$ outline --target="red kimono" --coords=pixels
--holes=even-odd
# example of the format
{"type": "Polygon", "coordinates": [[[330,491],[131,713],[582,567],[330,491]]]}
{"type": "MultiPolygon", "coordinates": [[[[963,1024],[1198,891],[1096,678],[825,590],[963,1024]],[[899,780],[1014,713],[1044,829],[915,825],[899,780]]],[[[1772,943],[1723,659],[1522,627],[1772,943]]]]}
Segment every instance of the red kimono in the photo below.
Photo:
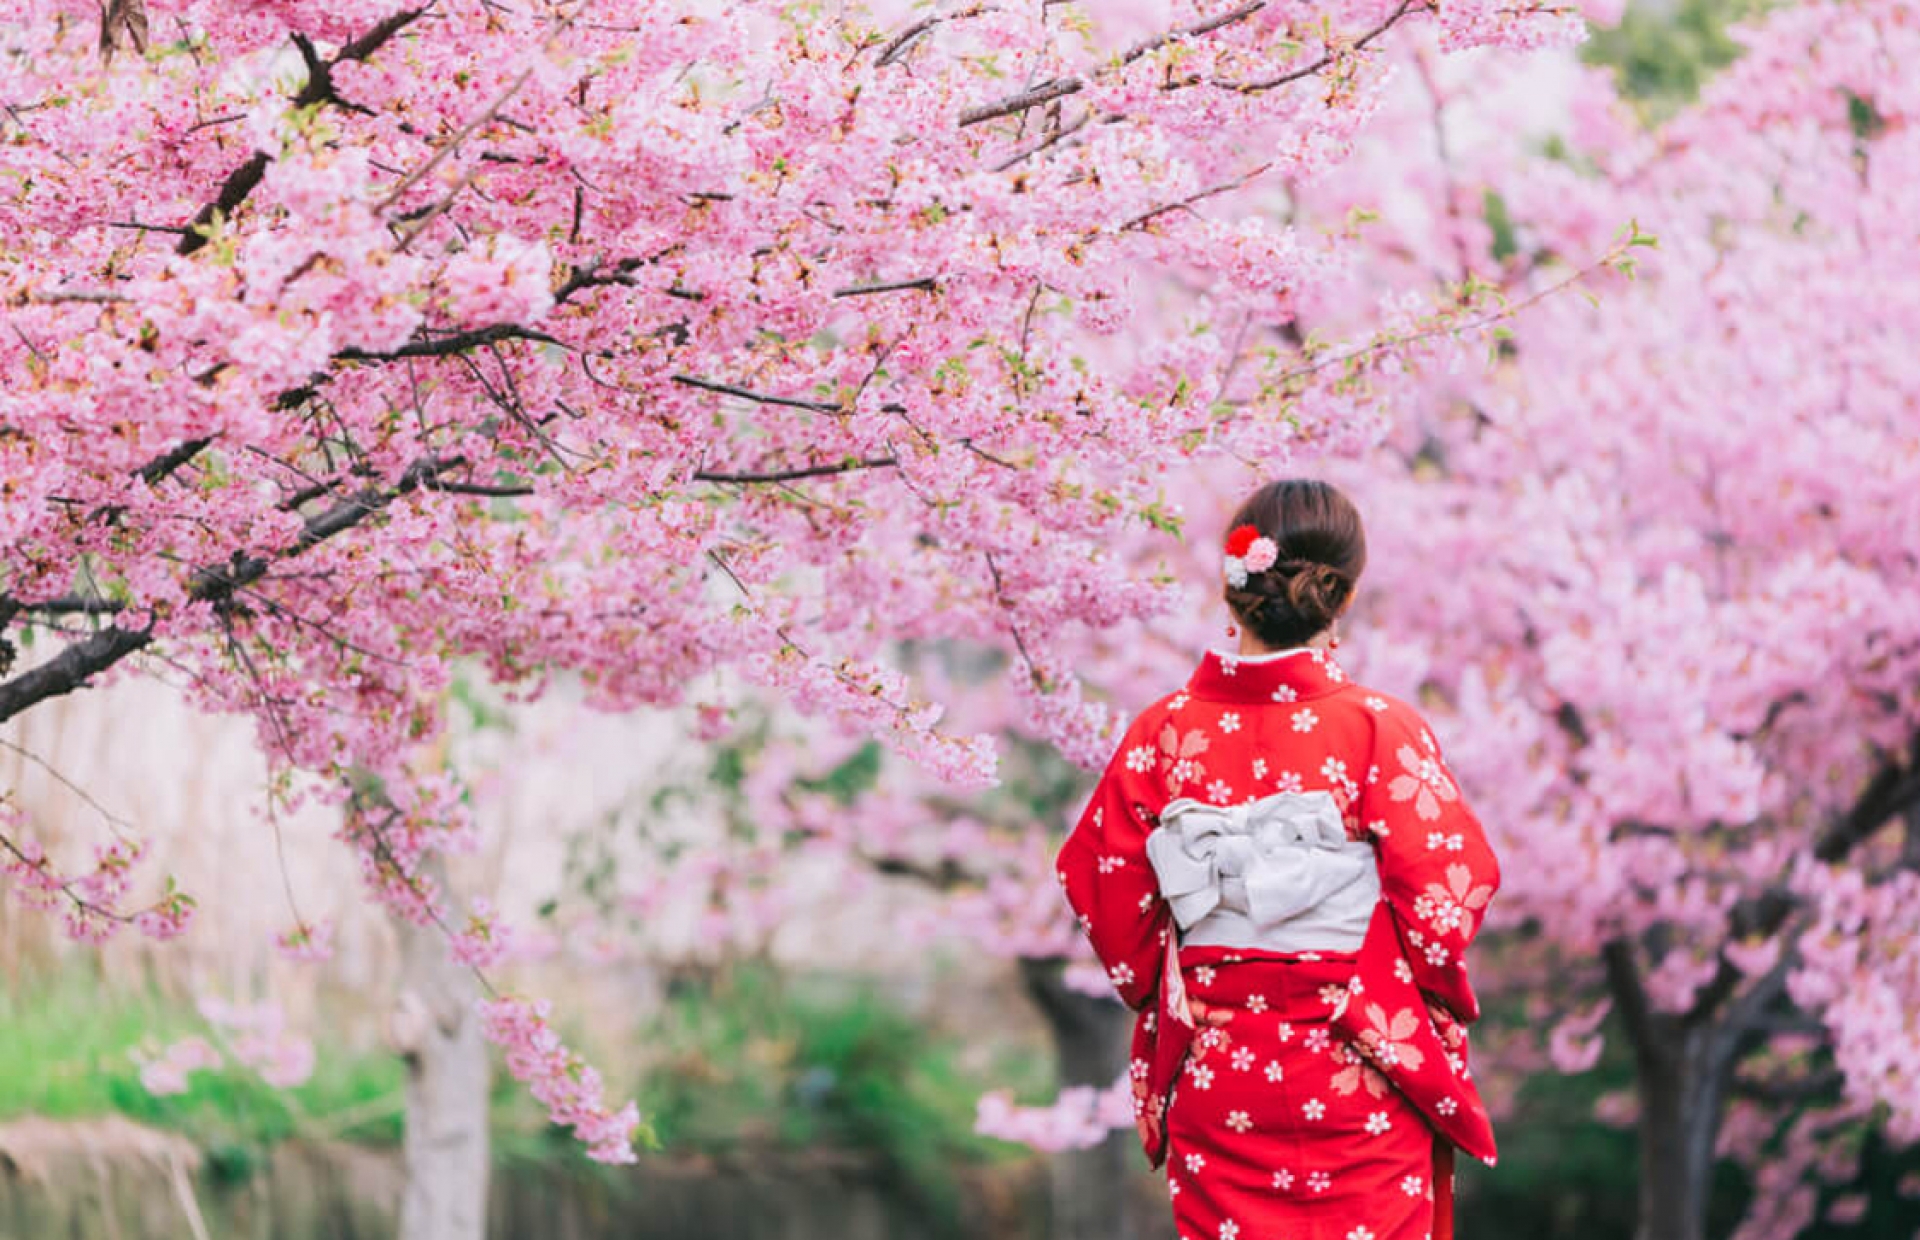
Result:
{"type": "Polygon", "coordinates": [[[1449,1235],[1452,1148],[1493,1162],[1493,1132],[1468,1068],[1466,1026],[1479,1017],[1463,956],[1499,883],[1497,862],[1420,716],[1406,704],[1352,683],[1326,651],[1306,650],[1257,660],[1209,652],[1183,689],[1148,708],[1132,724],[1058,858],[1064,891],[1124,1002],[1137,1011],[1131,1067],[1137,1127],[1153,1165],[1165,1162],[1181,1240],[1418,1240],[1449,1235]],[[1371,842],[1381,893],[1357,950],[1280,952],[1227,946],[1180,946],[1145,841],[1176,797],[1232,807],[1287,791],[1331,794],[1350,839],[1371,842]]]}

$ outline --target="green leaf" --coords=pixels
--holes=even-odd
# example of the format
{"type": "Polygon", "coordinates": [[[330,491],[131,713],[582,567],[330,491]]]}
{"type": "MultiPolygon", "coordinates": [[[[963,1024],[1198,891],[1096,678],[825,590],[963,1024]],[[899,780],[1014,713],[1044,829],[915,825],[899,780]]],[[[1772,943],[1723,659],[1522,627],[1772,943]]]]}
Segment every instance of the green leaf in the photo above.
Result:
{"type": "Polygon", "coordinates": [[[1493,259],[1503,262],[1518,252],[1516,230],[1507,205],[1502,195],[1492,189],[1487,189],[1483,196],[1483,213],[1488,226],[1493,235],[1491,253],[1493,259]]]}
{"type": "Polygon", "coordinates": [[[1182,533],[1182,520],[1179,516],[1168,511],[1162,500],[1156,500],[1140,510],[1140,516],[1152,528],[1177,537],[1182,533]]]}

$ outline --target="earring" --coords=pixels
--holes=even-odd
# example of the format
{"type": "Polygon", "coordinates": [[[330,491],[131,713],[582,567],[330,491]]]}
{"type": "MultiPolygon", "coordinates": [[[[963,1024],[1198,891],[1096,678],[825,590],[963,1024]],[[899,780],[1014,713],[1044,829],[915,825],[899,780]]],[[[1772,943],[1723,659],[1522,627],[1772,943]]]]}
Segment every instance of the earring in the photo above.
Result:
{"type": "Polygon", "coordinates": [[[1225,632],[1229,639],[1238,637],[1238,631],[1237,627],[1234,623],[1230,622],[1226,625],[1225,632]]]}
{"type": "Polygon", "coordinates": [[[1336,633],[1331,636],[1328,644],[1330,649],[1336,649],[1340,646],[1341,642],[1340,636],[1336,633]]]}

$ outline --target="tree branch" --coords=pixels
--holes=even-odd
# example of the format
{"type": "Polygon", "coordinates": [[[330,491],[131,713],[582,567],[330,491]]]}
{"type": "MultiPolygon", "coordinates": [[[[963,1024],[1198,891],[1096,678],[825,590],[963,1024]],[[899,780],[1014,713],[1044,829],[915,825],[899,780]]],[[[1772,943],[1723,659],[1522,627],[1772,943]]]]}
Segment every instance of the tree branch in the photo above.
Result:
{"type": "MultiPolygon", "coordinates": [[[[188,597],[194,603],[224,603],[264,578],[273,564],[293,558],[364,521],[404,495],[419,490],[502,497],[532,494],[532,485],[494,485],[443,480],[443,474],[467,464],[464,458],[426,458],[409,467],[391,490],[369,487],[308,519],[294,545],[276,557],[237,556],[231,564],[203,566],[193,572],[188,597]]],[[[0,684],[0,723],[40,702],[84,687],[92,678],[152,643],[151,621],[143,628],[108,627],[66,647],[56,657],[0,684]]],[[[693,476],[700,481],[736,484],[764,484],[898,466],[897,458],[885,457],[760,472],[700,471],[693,476]]],[[[22,611],[101,614],[125,610],[122,604],[78,599],[59,599],[36,605],[22,605],[0,595],[0,625],[22,611]]],[[[168,455],[180,456],[181,448],[168,455]]]]}
{"type": "MultiPolygon", "coordinates": [[[[193,573],[189,590],[190,602],[220,604],[265,576],[272,564],[298,555],[375,515],[396,499],[428,484],[448,464],[428,459],[409,467],[391,490],[368,488],[307,520],[296,543],[277,557],[237,556],[229,566],[205,566],[193,573]]],[[[0,684],[0,722],[4,722],[41,701],[84,687],[92,678],[153,642],[152,622],[140,629],[109,627],[63,649],[56,657],[0,684]]]]}
{"type": "MultiPolygon", "coordinates": [[[[1829,864],[1842,860],[1857,846],[1910,806],[1920,802],[1920,762],[1901,768],[1890,763],[1877,774],[1847,813],[1829,827],[1815,844],[1813,854],[1816,860],[1829,864]]],[[[1912,748],[1920,752],[1920,736],[1915,737],[1912,748]]]]}
{"type": "Polygon", "coordinates": [[[624,258],[606,267],[597,262],[573,271],[568,278],[553,294],[555,305],[562,304],[576,293],[584,289],[612,285],[632,285],[631,273],[643,265],[643,260],[635,258],[624,258]]]}
{"type": "MultiPolygon", "coordinates": [[[[736,385],[685,374],[676,374],[671,377],[673,382],[698,389],[735,397],[756,403],[795,408],[838,415],[849,413],[849,408],[836,403],[764,393],[736,385]]],[[[880,412],[904,414],[907,406],[896,401],[877,406],[880,412]]],[[[960,445],[976,452],[981,452],[967,437],[958,441],[960,445]]]]}
{"type": "MultiPolygon", "coordinates": [[[[1816,839],[1811,851],[1815,860],[1827,865],[1836,864],[1895,817],[1920,803],[1920,762],[1904,768],[1890,762],[1871,779],[1851,807],[1816,839]]],[[[1767,937],[1778,933],[1800,901],[1784,883],[1778,883],[1735,905],[1729,916],[1728,941],[1767,937]]],[[[1722,952],[1714,976],[1698,993],[1687,1019],[1705,1019],[1732,995],[1744,973],[1722,952]]],[[[1920,753],[1920,737],[1915,738],[1914,749],[1920,753]]]]}
{"type": "Polygon", "coordinates": [[[898,291],[917,290],[930,292],[937,291],[936,277],[927,276],[913,279],[850,285],[833,290],[832,296],[836,298],[846,298],[898,291]]]}
{"type": "Polygon", "coordinates": [[[437,492],[496,498],[509,498],[529,496],[535,493],[532,484],[486,484],[462,482],[434,481],[427,489],[437,492]]]}
{"type": "Polygon", "coordinates": [[[987,7],[983,4],[977,4],[965,9],[947,14],[926,16],[904,28],[883,45],[875,60],[876,67],[884,67],[893,63],[904,55],[918,38],[940,23],[970,18],[984,12],[987,7]]]}
{"type": "MultiPolygon", "coordinates": [[[[1015,115],[1083,90],[1086,82],[1078,77],[1052,79],[996,101],[962,111],[959,124],[966,127],[1001,117],[1015,115]]],[[[1125,66],[1164,46],[1181,39],[1202,36],[1243,20],[1264,8],[1267,0],[1249,0],[1239,6],[1224,13],[1154,36],[1132,46],[1119,58],[1118,65],[1125,66]]]]}
{"type": "Polygon", "coordinates": [[[144,3],[140,0],[108,0],[104,6],[99,38],[99,49],[104,60],[110,62],[114,53],[122,44],[122,39],[138,53],[144,53],[148,45],[149,25],[144,3]]]}
{"type": "MultiPolygon", "coordinates": [[[[697,470],[691,476],[692,480],[709,483],[746,485],[782,483],[867,470],[898,467],[898,458],[889,456],[847,460],[835,463],[760,471],[729,471],[697,470]]],[[[436,478],[422,484],[422,489],[445,493],[497,498],[511,498],[533,495],[535,490],[532,484],[484,484],[436,478]]]]}
{"type": "Polygon", "coordinates": [[[1121,57],[1121,64],[1129,64],[1150,53],[1179,39],[1202,36],[1250,17],[1265,7],[1266,0],[1250,0],[1238,7],[1181,28],[1159,34],[1132,45],[1121,57]]]}
{"type": "MultiPolygon", "coordinates": [[[[1362,49],[1386,32],[1416,7],[1412,0],[1402,0],[1401,4],[1378,25],[1361,36],[1350,45],[1337,50],[1330,50],[1310,65],[1271,78],[1244,82],[1214,81],[1213,85],[1243,93],[1257,93],[1276,88],[1314,75],[1326,68],[1342,55],[1362,49]]],[[[1424,8],[1430,7],[1423,3],[1417,7],[1424,8]]]]}
{"type": "Polygon", "coordinates": [[[107,615],[116,614],[124,609],[124,604],[110,599],[86,597],[78,595],[68,595],[36,603],[15,604],[15,611],[52,616],[73,615],[107,615]]]}
{"type": "Polygon", "coordinates": [[[962,128],[998,118],[1018,114],[1044,104],[1084,90],[1084,84],[1079,78],[1060,78],[1049,80],[1029,89],[997,101],[965,110],[961,115],[959,123],[962,128]]]}
{"type": "Polygon", "coordinates": [[[1801,1079],[1761,1079],[1733,1077],[1730,1087],[1731,1092],[1740,1097],[1775,1105],[1799,1105],[1821,1096],[1836,1093],[1844,1083],[1844,1075],[1835,1068],[1813,1073],[1801,1079]]]}
{"type": "Polygon", "coordinates": [[[1631,943],[1626,938],[1615,938],[1604,944],[1601,953],[1609,987],[1630,1039],[1639,1054],[1650,1054],[1655,1044],[1652,1009],[1641,978],[1631,943]]]}
{"type": "Polygon", "coordinates": [[[682,385],[723,395],[729,395],[759,403],[836,414],[845,412],[840,405],[829,402],[761,393],[735,385],[684,374],[674,374],[671,381],[682,385]]]}
{"type": "Polygon", "coordinates": [[[68,693],[82,686],[90,679],[151,642],[151,631],[126,629],[115,626],[105,629],[64,649],[58,656],[0,684],[0,721],[6,720],[44,699],[68,693]]]}
{"type": "Polygon", "coordinates": [[[352,347],[340,350],[333,355],[336,360],[360,362],[379,362],[413,358],[446,357],[507,340],[520,339],[564,345],[559,339],[545,332],[518,324],[506,323],[409,342],[394,350],[383,352],[370,351],[352,347]]]}
{"type": "Polygon", "coordinates": [[[211,436],[186,441],[142,467],[138,472],[142,480],[150,487],[154,486],[190,461],[195,456],[212,443],[211,436]]]}
{"type": "Polygon", "coordinates": [[[897,457],[883,457],[849,460],[838,463],[759,472],[733,472],[697,471],[692,478],[705,482],[739,484],[781,483],[815,477],[835,475],[866,470],[897,467],[899,463],[897,457]]]}
{"type": "MultiPolygon", "coordinates": [[[[365,60],[424,13],[425,7],[398,11],[343,47],[330,61],[320,62],[311,55],[311,46],[301,49],[310,69],[307,82],[291,101],[295,109],[326,103],[343,103],[334,90],[330,69],[344,62],[365,60]]],[[[187,226],[176,251],[182,255],[192,255],[208,243],[207,227],[217,217],[230,216],[261,182],[270,157],[258,151],[227,176],[214,199],[201,208],[187,226]]]]}
{"type": "Polygon", "coordinates": [[[1141,228],[1162,215],[1190,208],[1203,200],[1241,188],[1272,167],[1271,162],[1261,164],[1240,176],[1200,190],[1182,199],[1162,204],[1137,215],[1118,226],[1117,232],[1141,228]]]}

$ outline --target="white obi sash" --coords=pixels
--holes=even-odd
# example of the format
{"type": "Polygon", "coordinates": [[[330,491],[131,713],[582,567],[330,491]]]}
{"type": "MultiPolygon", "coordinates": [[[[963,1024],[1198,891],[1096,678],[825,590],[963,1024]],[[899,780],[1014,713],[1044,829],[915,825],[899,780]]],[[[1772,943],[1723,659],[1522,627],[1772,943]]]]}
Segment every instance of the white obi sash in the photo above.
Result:
{"type": "Polygon", "coordinates": [[[1167,805],[1146,841],[1147,854],[1185,945],[1243,947],[1286,952],[1359,950],[1381,892],[1375,852],[1370,842],[1348,840],[1338,806],[1328,792],[1280,793],[1228,808],[1179,797],[1167,805]]]}

